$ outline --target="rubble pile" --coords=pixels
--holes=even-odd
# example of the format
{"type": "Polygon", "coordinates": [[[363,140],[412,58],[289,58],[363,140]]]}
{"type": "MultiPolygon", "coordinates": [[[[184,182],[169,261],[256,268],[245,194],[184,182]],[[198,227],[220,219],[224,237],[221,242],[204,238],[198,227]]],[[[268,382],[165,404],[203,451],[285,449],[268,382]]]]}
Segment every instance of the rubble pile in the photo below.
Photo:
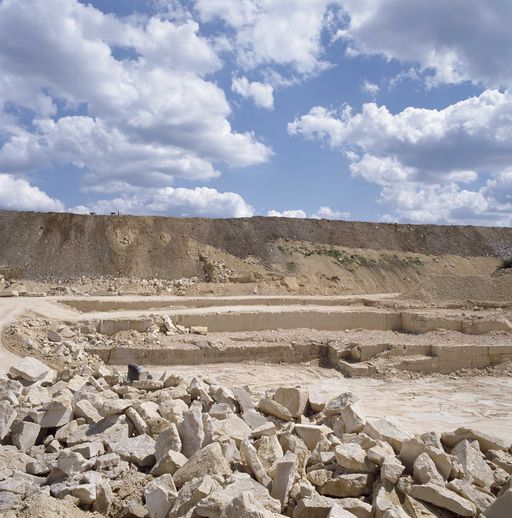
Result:
{"type": "Polygon", "coordinates": [[[5,339],[8,345],[19,354],[36,356],[50,365],[59,368],[71,368],[79,362],[84,362],[89,365],[98,366],[101,359],[93,353],[96,346],[115,348],[120,343],[127,347],[142,343],[151,346],[159,346],[164,336],[183,335],[205,335],[209,332],[206,326],[194,326],[188,327],[173,323],[171,318],[167,315],[161,316],[152,315],[148,318],[151,325],[143,332],[133,330],[120,332],[112,336],[106,336],[98,331],[100,324],[94,321],[78,323],[74,325],[37,318],[29,318],[12,323],[5,332],[5,339]]]}
{"type": "Polygon", "coordinates": [[[184,278],[169,280],[156,278],[150,279],[140,278],[99,276],[94,278],[85,276],[54,282],[50,280],[38,282],[14,279],[8,279],[0,274],[0,296],[5,297],[28,296],[64,296],[73,295],[86,296],[143,295],[185,295],[187,289],[199,282],[199,277],[184,278]]]}
{"type": "Polygon", "coordinates": [[[101,365],[54,371],[36,358],[26,357],[16,363],[0,381],[0,515],[10,518],[30,515],[30,510],[63,502],[82,516],[173,518],[181,517],[264,518],[283,516],[298,518],[429,518],[468,517],[505,518],[512,507],[512,457],[509,443],[462,427],[451,433],[413,435],[392,418],[368,419],[359,401],[349,392],[326,401],[298,387],[281,387],[256,401],[246,387],[223,387],[213,379],[187,379],[168,373],[156,380],[140,365],[129,365],[127,373],[101,365]]]}

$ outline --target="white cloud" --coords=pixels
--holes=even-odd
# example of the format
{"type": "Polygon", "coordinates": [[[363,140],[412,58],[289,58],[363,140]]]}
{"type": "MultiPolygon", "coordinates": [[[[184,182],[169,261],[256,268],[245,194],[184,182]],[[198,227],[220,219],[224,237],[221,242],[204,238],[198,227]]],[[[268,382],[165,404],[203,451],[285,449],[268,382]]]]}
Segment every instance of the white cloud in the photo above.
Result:
{"type": "Polygon", "coordinates": [[[269,110],[273,109],[274,105],[273,86],[259,82],[251,82],[245,77],[234,77],[232,81],[232,91],[247,99],[252,99],[256,105],[269,110]]]}
{"type": "Polygon", "coordinates": [[[62,202],[49,196],[38,188],[32,185],[27,181],[23,179],[17,179],[10,175],[6,174],[0,174],[0,208],[10,210],[43,211],[52,211],[57,212],[64,211],[64,206],[62,202]]]}
{"type": "Polygon", "coordinates": [[[0,109],[10,104],[33,111],[32,127],[10,117],[2,128],[4,145],[0,149],[0,168],[9,173],[32,171],[44,166],[73,164],[84,169],[86,186],[103,191],[110,185],[166,187],[178,176],[194,180],[211,178],[219,174],[217,166],[242,167],[265,162],[272,152],[252,134],[233,131],[229,121],[231,110],[222,89],[204,77],[222,66],[221,61],[207,40],[199,35],[197,23],[191,20],[176,22],[152,18],[148,20],[132,18],[122,20],[73,0],[9,0],[0,4],[0,109]],[[56,104],[64,105],[66,113],[57,115],[55,109],[56,104]]]}
{"type": "Polygon", "coordinates": [[[281,212],[279,211],[274,210],[270,210],[267,212],[267,216],[270,217],[275,217],[296,218],[301,219],[307,217],[305,212],[300,209],[296,209],[298,210],[286,210],[281,212]]]}
{"type": "Polygon", "coordinates": [[[230,192],[223,193],[211,188],[199,187],[191,189],[187,188],[175,188],[169,187],[160,189],[149,189],[130,195],[124,195],[120,197],[95,201],[85,206],[81,205],[68,209],[72,212],[82,213],[93,212],[105,214],[115,211],[126,214],[170,215],[184,217],[232,217],[236,218],[245,217],[251,217],[254,213],[252,207],[238,194],[230,192]]]}
{"type": "Polygon", "coordinates": [[[512,72],[510,66],[512,59],[512,3],[505,1],[490,2],[486,0],[473,0],[469,6],[466,0],[407,0],[344,0],[343,5],[350,18],[350,22],[344,29],[339,31],[338,35],[350,42],[349,54],[381,55],[388,59],[397,59],[403,62],[418,63],[421,69],[433,75],[432,82],[453,83],[468,80],[491,87],[512,86],[512,72]]]}
{"type": "Polygon", "coordinates": [[[417,221],[424,220],[445,222],[470,221],[474,218],[484,219],[492,213],[491,219],[500,225],[507,220],[506,210],[511,210],[510,200],[505,205],[499,201],[496,184],[512,186],[507,171],[512,161],[512,94],[489,89],[479,96],[461,101],[442,110],[408,108],[394,115],[384,106],[380,107],[373,103],[363,105],[362,112],[354,114],[348,106],[337,112],[316,106],[307,114],[297,118],[287,126],[289,133],[318,141],[333,148],[344,150],[353,176],[382,186],[381,202],[394,208],[399,218],[417,221]],[[485,189],[475,190],[464,189],[458,184],[469,184],[478,179],[485,181],[489,174],[492,182],[485,189]]]}
{"type": "Polygon", "coordinates": [[[350,219],[350,213],[341,211],[334,210],[327,206],[322,206],[314,213],[308,216],[305,211],[301,209],[289,210],[282,211],[270,210],[267,212],[267,216],[270,217],[300,218],[325,219],[335,220],[338,219],[350,219]]]}
{"type": "Polygon", "coordinates": [[[311,216],[313,219],[346,220],[350,218],[350,212],[335,210],[332,209],[328,206],[322,206],[318,211],[311,216]]]}
{"type": "Polygon", "coordinates": [[[380,90],[379,86],[378,85],[367,80],[366,79],[363,83],[361,88],[363,92],[367,93],[373,96],[377,95],[380,90]]]}
{"type": "Polygon", "coordinates": [[[321,38],[323,32],[328,26],[328,8],[341,2],[330,0],[239,0],[235,2],[231,0],[195,0],[195,7],[202,21],[206,22],[219,19],[236,32],[232,46],[242,67],[249,69],[267,65],[283,65],[291,67],[298,74],[311,74],[324,69],[329,66],[324,57],[324,49],[321,38]]]}

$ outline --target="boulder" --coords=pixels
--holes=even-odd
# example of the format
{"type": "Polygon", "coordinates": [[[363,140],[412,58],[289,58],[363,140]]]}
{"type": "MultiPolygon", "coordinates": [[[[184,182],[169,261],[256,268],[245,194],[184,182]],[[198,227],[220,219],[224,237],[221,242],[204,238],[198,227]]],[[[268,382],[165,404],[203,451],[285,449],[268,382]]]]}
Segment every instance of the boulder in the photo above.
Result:
{"type": "Polygon", "coordinates": [[[375,464],[368,460],[366,452],[361,446],[355,443],[348,443],[336,446],[335,453],[336,460],[341,467],[350,472],[361,473],[375,473],[377,467],[375,464]]]}
{"type": "Polygon", "coordinates": [[[147,424],[137,411],[132,407],[126,408],[125,413],[133,425],[136,431],[139,435],[147,433],[150,430],[147,424]]]}
{"type": "MultiPolygon", "coordinates": [[[[221,489],[219,483],[212,479],[208,474],[203,477],[195,478],[185,484],[179,491],[177,497],[171,510],[169,513],[168,518],[180,518],[184,516],[189,516],[188,512],[195,508],[195,512],[197,512],[197,507],[199,503],[203,503],[205,498],[213,492],[215,492],[221,489]]],[[[202,516],[210,516],[208,513],[202,516]]]]}
{"type": "Polygon", "coordinates": [[[433,483],[429,483],[424,485],[414,485],[411,490],[410,495],[414,498],[430,503],[436,506],[447,510],[464,517],[472,517],[476,516],[476,505],[454,492],[442,486],[433,483]]]}
{"type": "Polygon", "coordinates": [[[12,426],[12,442],[16,447],[22,451],[25,451],[35,445],[38,436],[41,429],[40,425],[36,423],[24,421],[19,421],[12,426]]]}
{"type": "Polygon", "coordinates": [[[257,500],[261,507],[272,513],[280,513],[281,505],[279,501],[271,497],[267,489],[246,474],[237,473],[230,479],[232,480],[224,489],[220,488],[212,492],[197,505],[196,512],[198,516],[211,518],[221,516],[224,509],[235,499],[245,493],[251,493],[257,500]]]}
{"type": "Polygon", "coordinates": [[[429,482],[437,483],[443,485],[445,481],[442,476],[437,469],[434,462],[427,453],[423,453],[417,457],[413,464],[413,469],[414,477],[417,482],[421,484],[425,484],[429,482]]]}
{"type": "Polygon", "coordinates": [[[135,464],[141,467],[151,467],[155,462],[155,441],[147,434],[129,438],[107,445],[110,451],[119,455],[122,459],[135,464]]]}
{"type": "Polygon", "coordinates": [[[2,400],[4,401],[0,401],[0,440],[3,440],[4,438],[9,432],[17,416],[17,413],[14,406],[6,400],[2,400]]]}
{"type": "Polygon", "coordinates": [[[223,476],[231,474],[231,469],[223,454],[220,443],[215,442],[208,445],[197,452],[180,468],[174,473],[174,480],[177,487],[181,487],[187,482],[197,477],[203,477],[206,475],[216,475],[223,476]]]}
{"type": "Polygon", "coordinates": [[[276,499],[281,503],[281,508],[283,509],[287,506],[289,493],[295,480],[296,472],[297,474],[298,460],[297,455],[289,451],[276,462],[275,473],[272,486],[271,496],[276,499]]]}
{"type": "Polygon", "coordinates": [[[364,433],[376,440],[386,441],[392,446],[396,453],[399,453],[404,442],[413,438],[413,435],[402,427],[400,423],[395,419],[391,418],[381,418],[379,419],[372,419],[367,421],[364,428],[364,433]]]}
{"type": "Polygon", "coordinates": [[[201,449],[205,435],[203,426],[202,409],[200,403],[194,402],[188,411],[183,414],[183,421],[178,426],[178,430],[182,445],[182,453],[189,458],[201,449]]]}
{"type": "Polygon", "coordinates": [[[151,473],[154,476],[159,476],[168,473],[172,475],[180,468],[185,465],[188,460],[184,455],[179,452],[172,450],[170,450],[158,459],[154,467],[152,468],[151,473]]]}
{"type": "Polygon", "coordinates": [[[499,438],[485,433],[462,427],[461,427],[453,432],[443,433],[441,437],[442,442],[450,448],[454,447],[463,440],[473,441],[474,440],[478,441],[481,451],[485,452],[489,450],[499,450],[508,451],[510,444],[499,438]]]}
{"type": "Polygon", "coordinates": [[[240,445],[240,452],[243,458],[251,471],[260,484],[268,488],[272,481],[270,477],[267,474],[259,458],[256,450],[252,444],[247,440],[243,440],[240,445]]]}
{"type": "Polygon", "coordinates": [[[264,398],[259,401],[258,406],[258,410],[264,414],[273,416],[281,420],[286,421],[292,421],[292,416],[286,407],[280,404],[275,401],[268,398],[264,398]]]}
{"type": "Polygon", "coordinates": [[[333,505],[332,501],[328,498],[317,495],[313,495],[312,497],[300,499],[293,512],[293,518],[327,518],[333,505]]]}
{"type": "Polygon", "coordinates": [[[79,401],[75,404],[75,408],[74,413],[75,417],[83,417],[90,424],[99,422],[102,418],[102,417],[97,410],[91,403],[89,400],[84,399],[79,401]]]}
{"type": "Polygon", "coordinates": [[[165,474],[149,483],[144,490],[144,496],[148,512],[150,518],[166,518],[176,499],[177,495],[177,491],[172,478],[171,474],[165,474]]]}
{"type": "Polygon", "coordinates": [[[457,462],[462,468],[467,478],[479,487],[486,488],[490,488],[494,481],[494,476],[493,471],[486,462],[477,445],[474,445],[467,440],[463,440],[456,445],[452,450],[452,456],[454,456],[457,462]]]}
{"type": "Polygon", "coordinates": [[[447,488],[457,493],[464,498],[474,503],[479,513],[483,513],[495,500],[495,497],[491,494],[480,490],[466,481],[458,479],[454,479],[446,485],[447,488]]]}
{"type": "Polygon", "coordinates": [[[276,390],[274,397],[274,401],[286,408],[293,418],[297,418],[304,414],[308,401],[309,395],[307,391],[299,388],[281,387],[276,390]]]}
{"type": "Polygon", "coordinates": [[[358,497],[370,495],[373,481],[373,477],[369,474],[345,474],[334,477],[323,485],[320,489],[321,495],[336,497],[358,497]]]}
{"type": "Polygon", "coordinates": [[[309,424],[297,424],[295,427],[295,431],[299,437],[303,440],[309,450],[312,451],[320,441],[326,438],[327,433],[331,430],[325,426],[321,425],[321,426],[309,424]]]}
{"type": "Polygon", "coordinates": [[[398,459],[394,458],[386,458],[382,464],[381,469],[381,480],[390,484],[394,486],[398,481],[405,469],[398,459]]]}
{"type": "Polygon", "coordinates": [[[157,437],[155,447],[155,455],[157,462],[168,452],[172,450],[176,452],[181,452],[182,446],[181,438],[180,438],[178,430],[175,424],[171,423],[168,427],[161,432],[157,437]]]}
{"type": "Polygon", "coordinates": [[[30,357],[26,357],[12,365],[9,371],[9,376],[13,378],[20,378],[31,383],[33,383],[44,378],[51,370],[43,363],[35,358],[30,357]]]}

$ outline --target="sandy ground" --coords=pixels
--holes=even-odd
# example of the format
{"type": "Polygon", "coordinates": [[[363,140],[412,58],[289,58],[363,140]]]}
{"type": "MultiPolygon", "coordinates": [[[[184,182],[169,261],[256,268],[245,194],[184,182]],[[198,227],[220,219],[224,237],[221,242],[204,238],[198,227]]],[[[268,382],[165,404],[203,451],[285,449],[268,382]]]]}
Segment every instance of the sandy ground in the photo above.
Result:
{"type": "Polygon", "coordinates": [[[464,378],[446,375],[436,375],[407,380],[383,380],[368,378],[344,378],[342,374],[332,369],[326,369],[315,366],[293,365],[278,365],[249,362],[250,363],[192,366],[177,366],[165,369],[159,367],[150,370],[158,375],[165,371],[208,378],[212,376],[228,386],[246,385],[259,394],[280,386],[303,386],[328,398],[350,390],[360,398],[369,417],[394,416],[413,433],[422,433],[429,430],[441,432],[453,430],[460,426],[466,426],[510,440],[512,433],[512,398],[505,396],[512,394],[512,378],[484,376],[464,378]]]}

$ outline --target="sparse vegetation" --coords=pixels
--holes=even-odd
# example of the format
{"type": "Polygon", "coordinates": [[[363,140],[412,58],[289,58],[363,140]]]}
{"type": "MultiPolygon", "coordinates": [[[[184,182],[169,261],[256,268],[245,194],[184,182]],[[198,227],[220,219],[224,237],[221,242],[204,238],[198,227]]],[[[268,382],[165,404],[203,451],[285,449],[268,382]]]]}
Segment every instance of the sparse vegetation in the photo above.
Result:
{"type": "Polygon", "coordinates": [[[498,269],[512,269],[512,257],[510,257],[503,260],[502,263],[498,269]]]}

